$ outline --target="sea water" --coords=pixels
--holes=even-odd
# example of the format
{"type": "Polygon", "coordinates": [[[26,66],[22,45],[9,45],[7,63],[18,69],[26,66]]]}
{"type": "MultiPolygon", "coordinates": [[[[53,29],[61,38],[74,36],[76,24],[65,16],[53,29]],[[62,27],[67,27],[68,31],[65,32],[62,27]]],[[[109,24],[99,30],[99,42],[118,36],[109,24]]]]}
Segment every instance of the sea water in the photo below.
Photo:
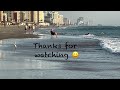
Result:
{"type": "Polygon", "coordinates": [[[39,38],[34,38],[14,39],[9,39],[1,40],[0,43],[0,78],[12,78],[25,79],[23,78],[32,79],[47,79],[51,78],[56,79],[62,79],[60,78],[67,79],[95,79],[93,78],[102,79],[106,78],[111,79],[116,79],[120,78],[120,31],[120,27],[110,26],[78,26],[80,27],[75,27],[57,28],[54,30],[58,33],[58,37],[51,37],[50,33],[50,29],[39,29],[34,33],[40,35],[39,38]],[[62,57],[35,57],[36,52],[37,53],[41,53],[42,54],[46,52],[47,53],[55,52],[54,53],[68,54],[68,59],[66,60],[62,57]],[[33,42],[34,43],[39,43],[43,45],[52,45],[53,43],[57,45],[61,44],[61,48],[54,48],[44,49],[46,48],[35,49],[33,42]],[[77,47],[73,48],[68,48],[66,51],[65,44],[67,42],[71,45],[77,45],[77,47]],[[73,52],[76,51],[79,53],[79,57],[75,59],[75,58],[72,57],[72,52],[73,52]],[[13,44],[16,42],[17,48],[15,49],[13,44]],[[87,36],[86,33],[91,33],[87,36]]]}

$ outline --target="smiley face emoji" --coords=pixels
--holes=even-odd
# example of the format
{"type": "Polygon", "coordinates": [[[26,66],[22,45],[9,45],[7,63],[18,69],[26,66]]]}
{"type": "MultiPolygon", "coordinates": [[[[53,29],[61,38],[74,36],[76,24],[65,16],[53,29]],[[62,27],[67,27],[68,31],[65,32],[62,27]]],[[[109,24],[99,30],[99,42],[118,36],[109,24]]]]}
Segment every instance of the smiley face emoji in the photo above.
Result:
{"type": "Polygon", "coordinates": [[[79,57],[79,53],[76,51],[75,50],[72,54],[73,59],[74,58],[78,58],[79,57]]]}

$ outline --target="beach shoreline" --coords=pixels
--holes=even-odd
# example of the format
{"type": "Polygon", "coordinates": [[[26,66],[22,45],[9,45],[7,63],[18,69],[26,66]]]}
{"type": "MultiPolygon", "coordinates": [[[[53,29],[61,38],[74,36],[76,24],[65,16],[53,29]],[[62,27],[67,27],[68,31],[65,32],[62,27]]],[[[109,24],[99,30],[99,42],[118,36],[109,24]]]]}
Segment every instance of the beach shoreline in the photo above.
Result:
{"type": "Polygon", "coordinates": [[[12,25],[10,26],[5,26],[7,27],[1,26],[0,27],[0,40],[4,39],[17,38],[38,38],[38,35],[30,34],[25,34],[25,31],[24,26],[19,26],[19,27],[16,25],[12,25]]]}

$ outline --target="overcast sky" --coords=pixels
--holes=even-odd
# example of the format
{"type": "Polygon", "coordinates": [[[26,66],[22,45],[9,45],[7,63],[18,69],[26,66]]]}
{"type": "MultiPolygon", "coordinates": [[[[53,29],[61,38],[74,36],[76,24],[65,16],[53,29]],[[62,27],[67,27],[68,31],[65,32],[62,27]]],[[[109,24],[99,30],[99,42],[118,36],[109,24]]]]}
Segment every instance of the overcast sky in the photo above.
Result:
{"type": "Polygon", "coordinates": [[[86,21],[87,20],[92,20],[93,22],[93,24],[97,25],[96,24],[111,25],[120,25],[120,11],[59,11],[60,14],[65,15],[63,16],[69,18],[72,22],[76,22],[77,18],[80,17],[84,17],[86,21]]]}

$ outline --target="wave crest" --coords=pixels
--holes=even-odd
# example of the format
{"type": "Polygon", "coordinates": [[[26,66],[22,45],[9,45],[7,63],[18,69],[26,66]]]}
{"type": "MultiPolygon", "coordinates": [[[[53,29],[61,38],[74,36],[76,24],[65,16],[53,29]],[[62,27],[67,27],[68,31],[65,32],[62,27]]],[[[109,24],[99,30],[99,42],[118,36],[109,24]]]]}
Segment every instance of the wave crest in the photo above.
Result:
{"type": "Polygon", "coordinates": [[[113,53],[120,53],[120,39],[118,38],[97,38],[101,41],[100,45],[103,46],[101,47],[108,50],[113,53]]]}

